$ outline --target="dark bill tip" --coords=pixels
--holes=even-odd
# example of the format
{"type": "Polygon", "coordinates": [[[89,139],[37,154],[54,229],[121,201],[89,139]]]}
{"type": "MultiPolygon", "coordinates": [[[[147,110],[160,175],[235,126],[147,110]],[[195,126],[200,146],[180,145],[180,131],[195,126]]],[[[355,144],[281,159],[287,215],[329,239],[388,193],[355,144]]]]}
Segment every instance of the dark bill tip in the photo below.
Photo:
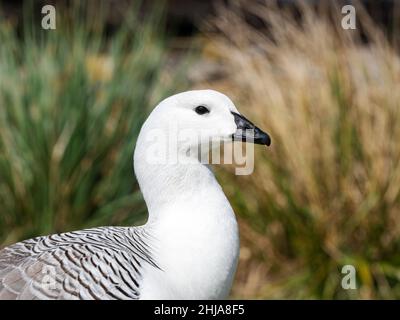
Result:
{"type": "Polygon", "coordinates": [[[237,126],[237,130],[232,136],[232,141],[240,141],[263,145],[270,146],[271,142],[271,138],[268,134],[257,127],[250,121],[243,116],[234,112],[230,112],[234,115],[234,119],[237,126]]]}

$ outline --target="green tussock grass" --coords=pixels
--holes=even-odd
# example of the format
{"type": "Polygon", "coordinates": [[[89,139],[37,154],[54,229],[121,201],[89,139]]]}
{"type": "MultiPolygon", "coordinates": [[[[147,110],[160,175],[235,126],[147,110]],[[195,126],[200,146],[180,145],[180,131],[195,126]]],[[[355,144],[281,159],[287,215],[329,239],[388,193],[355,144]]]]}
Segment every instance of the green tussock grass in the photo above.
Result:
{"type": "Polygon", "coordinates": [[[133,174],[132,155],[138,133],[142,123],[151,109],[159,100],[175,91],[179,85],[179,76],[164,72],[168,41],[164,28],[163,9],[158,7],[143,17],[135,6],[126,12],[123,23],[108,36],[105,27],[104,13],[112,8],[98,7],[95,14],[87,8],[91,5],[77,4],[73,7],[57,10],[57,30],[40,29],[40,19],[34,20],[32,7],[26,5],[22,23],[16,26],[10,21],[0,19],[0,242],[4,245],[33,236],[100,225],[117,224],[127,225],[146,221],[146,209],[133,174]]]}

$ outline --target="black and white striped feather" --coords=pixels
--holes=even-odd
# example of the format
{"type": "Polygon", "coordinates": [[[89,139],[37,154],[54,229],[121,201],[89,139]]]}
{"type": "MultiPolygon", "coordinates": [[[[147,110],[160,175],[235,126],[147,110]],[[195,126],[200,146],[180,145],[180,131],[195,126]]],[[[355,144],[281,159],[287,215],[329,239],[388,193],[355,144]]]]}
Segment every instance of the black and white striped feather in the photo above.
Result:
{"type": "Polygon", "coordinates": [[[151,244],[152,240],[151,236],[141,227],[101,227],[35,238],[20,242],[0,250],[0,299],[116,299],[139,299],[143,268],[146,263],[155,268],[159,268],[154,260],[151,244]]]}

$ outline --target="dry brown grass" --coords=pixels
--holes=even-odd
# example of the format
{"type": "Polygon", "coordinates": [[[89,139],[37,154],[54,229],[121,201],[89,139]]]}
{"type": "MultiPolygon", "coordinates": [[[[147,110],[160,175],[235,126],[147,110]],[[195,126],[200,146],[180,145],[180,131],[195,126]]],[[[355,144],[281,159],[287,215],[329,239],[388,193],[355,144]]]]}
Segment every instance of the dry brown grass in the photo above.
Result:
{"type": "Polygon", "coordinates": [[[219,64],[226,73],[222,79],[199,84],[214,87],[233,97],[242,112],[271,134],[273,143],[269,150],[257,150],[256,168],[252,175],[235,182],[228,173],[220,172],[221,179],[235,184],[226,190],[240,217],[243,247],[233,297],[252,298],[400,298],[400,142],[400,56],[360,7],[357,8],[358,30],[344,30],[340,28],[340,16],[329,20],[323,9],[316,11],[303,4],[301,8],[302,19],[296,22],[291,13],[266,4],[246,4],[246,9],[268,26],[268,32],[262,32],[245,21],[240,2],[221,9],[211,24],[213,31],[208,34],[204,49],[204,58],[219,64]],[[342,277],[340,270],[344,264],[353,264],[357,271],[358,290],[343,290],[340,285],[342,277]],[[365,30],[368,44],[360,40],[360,26],[365,30]]]}

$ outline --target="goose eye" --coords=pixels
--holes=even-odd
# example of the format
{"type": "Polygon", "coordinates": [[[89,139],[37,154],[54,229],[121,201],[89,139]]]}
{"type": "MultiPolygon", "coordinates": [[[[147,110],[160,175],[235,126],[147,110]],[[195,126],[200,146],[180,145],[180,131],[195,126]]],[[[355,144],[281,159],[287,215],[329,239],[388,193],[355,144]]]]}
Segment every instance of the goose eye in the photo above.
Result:
{"type": "Polygon", "coordinates": [[[200,105],[199,107],[198,105],[195,109],[195,112],[200,115],[203,115],[210,112],[210,111],[207,107],[200,105]]]}

